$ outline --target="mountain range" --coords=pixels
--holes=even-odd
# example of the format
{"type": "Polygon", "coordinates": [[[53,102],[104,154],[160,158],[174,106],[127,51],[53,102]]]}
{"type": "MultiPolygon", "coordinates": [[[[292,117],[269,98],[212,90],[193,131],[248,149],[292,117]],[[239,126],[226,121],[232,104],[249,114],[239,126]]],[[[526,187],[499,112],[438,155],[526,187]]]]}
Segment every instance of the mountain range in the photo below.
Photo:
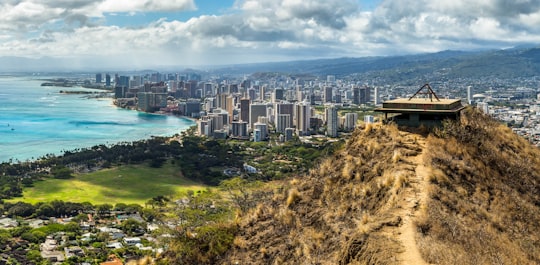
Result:
{"type": "MultiPolygon", "coordinates": [[[[540,47],[518,47],[504,50],[472,51],[446,51],[413,55],[325,59],[279,62],[209,66],[192,67],[184,71],[197,72],[204,74],[247,75],[259,72],[274,72],[296,74],[306,74],[319,76],[334,75],[341,77],[356,75],[383,75],[390,80],[400,80],[432,75],[443,75],[448,78],[483,78],[487,77],[506,78],[520,78],[534,76],[540,74],[540,47]]],[[[77,72],[100,71],[132,71],[132,69],[124,69],[101,65],[97,59],[81,60],[45,57],[36,59],[17,57],[0,57],[0,72],[77,72]]],[[[157,71],[176,71],[187,68],[182,66],[162,66],[153,68],[157,71]]]]}

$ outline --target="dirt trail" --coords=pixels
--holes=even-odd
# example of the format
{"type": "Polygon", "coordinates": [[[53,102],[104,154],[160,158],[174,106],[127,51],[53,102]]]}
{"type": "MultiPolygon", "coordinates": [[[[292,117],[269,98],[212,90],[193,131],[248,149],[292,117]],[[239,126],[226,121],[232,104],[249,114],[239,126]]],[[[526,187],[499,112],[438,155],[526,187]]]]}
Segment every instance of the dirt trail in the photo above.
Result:
{"type": "Polygon", "coordinates": [[[422,258],[416,242],[416,227],[414,223],[414,220],[419,210],[421,205],[425,203],[427,198],[427,182],[429,169],[424,165],[423,152],[425,145],[425,140],[421,138],[418,142],[422,150],[417,156],[407,158],[415,167],[415,173],[409,180],[409,185],[405,190],[403,194],[403,199],[401,205],[400,215],[402,219],[402,224],[398,229],[398,240],[402,243],[404,250],[398,257],[401,264],[409,264],[420,265],[427,264],[422,258]]]}

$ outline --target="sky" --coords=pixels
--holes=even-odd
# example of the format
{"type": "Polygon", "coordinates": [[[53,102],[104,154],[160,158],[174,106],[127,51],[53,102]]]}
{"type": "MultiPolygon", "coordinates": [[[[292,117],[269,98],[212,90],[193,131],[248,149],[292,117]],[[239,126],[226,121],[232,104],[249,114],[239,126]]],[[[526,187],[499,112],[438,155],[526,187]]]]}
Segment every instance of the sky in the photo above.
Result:
{"type": "Polygon", "coordinates": [[[0,57],[11,56],[31,58],[59,58],[64,62],[83,63],[108,67],[128,67],[132,69],[159,66],[227,65],[231,64],[345,57],[384,56],[436,52],[446,50],[504,49],[524,44],[538,44],[540,40],[540,0],[311,0],[1,0],[0,8],[0,57]]]}

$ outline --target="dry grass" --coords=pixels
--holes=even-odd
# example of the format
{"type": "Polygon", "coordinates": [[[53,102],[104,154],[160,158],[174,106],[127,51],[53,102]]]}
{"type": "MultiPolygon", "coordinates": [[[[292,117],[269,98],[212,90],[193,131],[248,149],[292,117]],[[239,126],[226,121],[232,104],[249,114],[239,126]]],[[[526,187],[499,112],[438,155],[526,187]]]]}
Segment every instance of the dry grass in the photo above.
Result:
{"type": "Polygon", "coordinates": [[[263,203],[248,214],[241,224],[241,238],[229,254],[224,264],[229,264],[238,261],[250,264],[338,264],[365,264],[364,260],[373,260],[377,264],[396,264],[396,256],[400,248],[398,242],[383,235],[385,227],[393,223],[386,221],[392,216],[403,190],[407,185],[411,166],[405,163],[406,156],[417,154],[420,150],[414,138],[408,134],[400,133],[395,126],[367,125],[364,129],[355,130],[354,135],[344,148],[333,157],[321,162],[318,168],[306,176],[300,176],[288,182],[283,192],[274,194],[273,200],[263,203]],[[360,245],[356,244],[367,235],[368,240],[360,245]],[[260,255],[260,249],[265,249],[265,255],[260,255]]]}
{"type": "Polygon", "coordinates": [[[508,129],[472,110],[468,110],[461,125],[451,124],[444,128],[448,131],[438,133],[439,137],[430,136],[427,141],[427,163],[433,165],[434,173],[430,178],[430,198],[417,225],[420,235],[418,239],[422,254],[428,262],[438,264],[540,264],[540,227],[536,224],[540,223],[540,186],[540,152],[508,129]]]}
{"type": "Polygon", "coordinates": [[[402,224],[397,214],[404,205],[405,194],[413,194],[418,180],[414,166],[418,161],[413,157],[422,151],[420,143],[426,143],[423,163],[429,167],[427,197],[418,206],[415,222],[418,232],[416,241],[423,258],[429,263],[438,264],[540,264],[540,153],[507,129],[475,113],[465,113],[463,125],[451,124],[427,139],[397,130],[395,126],[368,125],[354,132],[353,136],[335,156],[324,161],[307,176],[299,176],[287,183],[269,199],[244,216],[239,225],[240,232],[232,250],[227,255],[222,264],[344,264],[398,264],[397,256],[404,250],[395,237],[394,228],[402,224]]]}

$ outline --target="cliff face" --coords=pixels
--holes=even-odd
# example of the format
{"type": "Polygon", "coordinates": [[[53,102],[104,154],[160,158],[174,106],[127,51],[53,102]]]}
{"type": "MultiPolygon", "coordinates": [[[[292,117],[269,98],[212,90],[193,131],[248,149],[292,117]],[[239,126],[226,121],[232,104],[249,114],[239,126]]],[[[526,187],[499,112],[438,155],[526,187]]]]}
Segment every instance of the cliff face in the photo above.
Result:
{"type": "Polygon", "coordinates": [[[277,189],[273,198],[263,202],[240,219],[239,232],[232,248],[222,260],[223,264],[495,264],[540,264],[540,225],[540,205],[539,192],[540,152],[508,130],[473,110],[467,110],[461,124],[449,124],[427,138],[417,134],[399,131],[396,127],[379,125],[358,129],[342,150],[313,169],[307,176],[300,176],[277,189]]]}

